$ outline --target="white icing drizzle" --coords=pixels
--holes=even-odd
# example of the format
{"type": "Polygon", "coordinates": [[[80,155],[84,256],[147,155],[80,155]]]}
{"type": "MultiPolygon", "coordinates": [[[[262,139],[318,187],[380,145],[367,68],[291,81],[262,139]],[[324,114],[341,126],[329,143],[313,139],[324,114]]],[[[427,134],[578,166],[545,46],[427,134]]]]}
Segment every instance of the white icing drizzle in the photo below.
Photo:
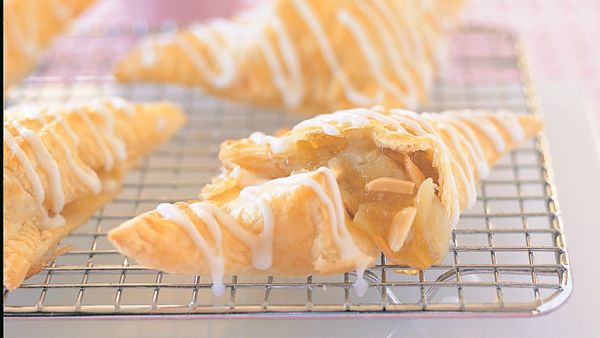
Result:
{"type": "Polygon", "coordinates": [[[448,124],[441,124],[440,128],[446,131],[446,133],[449,137],[455,150],[454,154],[461,160],[456,162],[456,166],[461,177],[462,183],[466,193],[466,202],[465,209],[473,206],[476,201],[477,187],[474,175],[474,169],[471,165],[471,163],[464,153],[463,153],[461,145],[464,144],[464,138],[456,131],[452,125],[448,124]]]}
{"type": "Polygon", "coordinates": [[[289,107],[297,107],[303,98],[304,91],[302,75],[297,54],[288,36],[284,26],[276,15],[269,15],[269,23],[276,34],[280,52],[281,52],[289,77],[285,77],[282,67],[270,43],[263,34],[259,35],[259,43],[272,74],[274,83],[285,103],[289,107]]]}
{"type": "Polygon", "coordinates": [[[354,16],[344,9],[338,12],[337,18],[339,22],[349,30],[354,37],[365,57],[373,75],[378,83],[400,101],[404,101],[406,97],[406,92],[402,89],[397,87],[387,79],[382,68],[383,66],[376,50],[369,40],[368,35],[354,16]]]}
{"type": "MultiPolygon", "coordinates": [[[[329,114],[320,115],[297,124],[292,130],[315,126],[321,128],[326,135],[340,136],[343,126],[348,126],[360,128],[370,124],[369,120],[377,120],[392,130],[399,133],[408,133],[407,128],[416,136],[427,138],[434,144],[434,156],[440,156],[441,171],[448,174],[441,175],[443,188],[450,191],[449,195],[454,197],[448,210],[452,210],[451,221],[453,227],[458,222],[461,206],[458,197],[457,179],[465,190],[465,208],[471,207],[476,201],[477,180],[486,176],[489,172],[489,168],[482,146],[473,129],[488,128],[493,135],[488,137],[500,138],[504,141],[499,129],[494,126],[490,119],[495,117],[489,113],[473,111],[465,111],[458,113],[431,114],[427,113],[419,114],[410,111],[399,109],[393,109],[388,112],[380,106],[376,106],[370,109],[360,108],[344,110],[329,114]],[[445,142],[438,130],[444,130],[449,140],[445,142]],[[457,150],[450,152],[449,146],[457,150]],[[465,119],[469,119],[470,123],[466,124],[465,119]]],[[[293,142],[294,134],[278,137],[269,136],[261,133],[255,133],[250,136],[250,140],[261,145],[278,145],[277,152],[284,152],[293,142]]],[[[501,124],[522,130],[509,133],[523,139],[524,131],[518,123],[518,118],[515,114],[504,113],[501,118],[507,120],[501,124]]]]}
{"type": "Polygon", "coordinates": [[[74,131],[62,115],[57,110],[53,115],[55,119],[61,126],[75,145],[79,145],[79,139],[74,131]]]}
{"type": "Polygon", "coordinates": [[[508,112],[501,110],[494,115],[494,117],[504,128],[509,134],[514,143],[518,143],[518,142],[522,141],[525,136],[525,132],[518,119],[518,115],[508,113],[508,112]]]}
{"type": "Polygon", "coordinates": [[[255,132],[250,135],[249,139],[255,143],[261,145],[269,144],[270,148],[273,153],[281,153],[288,149],[289,143],[286,138],[280,138],[267,135],[261,132],[255,132]]]}
{"type": "Polygon", "coordinates": [[[457,118],[470,122],[470,125],[477,129],[487,137],[493,144],[497,152],[501,153],[505,150],[506,146],[504,139],[502,135],[495,124],[490,121],[487,117],[481,118],[477,118],[476,115],[471,112],[463,112],[459,115],[456,114],[457,118]]]}
{"type": "Polygon", "coordinates": [[[10,149],[17,157],[25,170],[26,175],[33,188],[33,194],[35,199],[37,203],[42,204],[45,198],[45,192],[40,178],[29,159],[23,150],[18,144],[8,129],[4,128],[3,133],[4,142],[8,145],[10,149]]]}
{"type": "Polygon", "coordinates": [[[489,166],[481,144],[479,140],[475,134],[472,130],[471,127],[459,119],[453,118],[449,118],[440,114],[438,118],[443,119],[447,123],[452,125],[458,129],[462,135],[466,137],[468,141],[466,144],[472,158],[476,161],[477,172],[479,178],[486,177],[489,173],[489,166]]]}
{"type": "Polygon", "coordinates": [[[111,104],[113,108],[119,111],[125,112],[129,117],[133,117],[135,114],[135,105],[128,101],[119,97],[110,97],[106,98],[102,98],[105,103],[111,104]]]}
{"type": "MultiPolygon", "coordinates": [[[[32,58],[36,57],[40,51],[39,32],[40,28],[38,20],[33,19],[34,17],[30,15],[24,17],[27,19],[20,25],[16,22],[19,18],[19,16],[9,15],[4,20],[8,26],[5,32],[11,35],[11,40],[18,50],[27,57],[32,58]],[[23,31],[26,27],[27,31],[23,31]]],[[[48,1],[51,17],[62,23],[73,16],[73,9],[67,5],[63,4],[60,0],[53,0],[48,1]]],[[[30,10],[40,10],[35,8],[30,10]]]]}
{"type": "MultiPolygon", "coordinates": [[[[197,25],[190,28],[190,31],[195,38],[199,39],[205,43],[207,47],[214,56],[214,60],[218,63],[219,73],[213,72],[206,63],[204,58],[197,52],[192,44],[186,40],[185,36],[179,36],[176,40],[178,45],[187,55],[195,66],[215,88],[223,88],[229,85],[232,81],[235,75],[235,62],[231,54],[222,46],[218,46],[217,41],[214,35],[214,32],[201,25],[197,25]]],[[[225,21],[221,20],[223,25],[226,25],[225,21]]]]}
{"type": "Polygon", "coordinates": [[[95,100],[90,103],[92,110],[102,116],[105,122],[104,131],[104,135],[111,145],[115,153],[116,157],[119,161],[124,161],[127,157],[127,153],[125,143],[115,135],[114,126],[115,122],[114,117],[114,111],[106,105],[111,101],[95,100]]]}
{"type": "Polygon", "coordinates": [[[205,239],[200,233],[194,224],[186,214],[176,206],[172,204],[164,203],[157,206],[156,210],[162,217],[173,221],[184,228],[197,246],[202,252],[208,265],[211,270],[213,279],[213,292],[217,295],[221,295],[224,290],[223,282],[224,268],[224,259],[221,250],[222,238],[220,228],[211,214],[205,214],[202,209],[198,206],[194,208],[189,207],[196,215],[204,221],[215,241],[215,249],[212,249],[205,239]]]}
{"type": "MultiPolygon", "coordinates": [[[[385,0],[375,0],[373,3],[383,15],[389,24],[393,26],[391,31],[394,32],[402,47],[407,56],[408,62],[413,61],[413,67],[421,73],[421,78],[426,82],[430,82],[432,71],[431,67],[427,61],[427,59],[422,42],[419,37],[416,36],[416,30],[420,28],[409,24],[402,21],[408,19],[399,12],[393,2],[390,3],[385,0]],[[407,36],[403,35],[407,33],[407,36]]],[[[427,83],[426,86],[429,87],[431,83],[427,83]]]]}
{"type": "MultiPolygon", "coordinates": [[[[306,26],[309,34],[314,38],[319,51],[333,78],[338,82],[346,99],[357,105],[369,105],[382,101],[387,94],[411,108],[419,101],[419,86],[423,83],[428,87],[431,83],[433,68],[430,54],[439,37],[438,30],[425,27],[426,12],[421,2],[415,3],[415,13],[404,13],[390,1],[378,0],[351,2],[340,5],[340,10],[334,13],[336,23],[342,26],[356,40],[356,48],[364,57],[367,66],[379,86],[373,93],[365,93],[365,83],[352,83],[350,74],[343,68],[341,51],[336,51],[333,43],[327,35],[328,31],[312,4],[303,0],[291,0],[292,7],[306,26]],[[381,48],[375,43],[381,38],[381,48]]],[[[250,41],[257,42],[258,50],[262,55],[271,73],[273,84],[286,107],[294,108],[300,105],[306,96],[307,86],[304,82],[303,71],[296,46],[278,12],[278,6],[261,6],[237,16],[232,20],[217,19],[201,25],[197,24],[189,27],[189,33],[199,39],[213,62],[207,62],[209,57],[200,53],[192,38],[185,34],[176,34],[161,40],[177,45],[212,87],[219,89],[225,88],[233,84],[238,70],[236,62],[237,53],[245,53],[250,41]]],[[[156,63],[156,47],[161,43],[156,38],[144,40],[140,45],[141,62],[144,66],[156,63]]]]}
{"type": "Polygon", "coordinates": [[[275,220],[273,212],[267,200],[266,192],[276,187],[292,187],[305,186],[313,190],[326,206],[333,240],[340,253],[341,259],[354,261],[357,269],[357,280],[355,284],[356,291],[360,295],[364,294],[368,285],[362,276],[371,260],[355,244],[345,222],[345,211],[340,191],[334,176],[330,169],[323,167],[311,172],[305,172],[268,181],[260,185],[246,187],[240,192],[239,201],[239,206],[232,209],[229,214],[212,204],[207,202],[194,203],[189,206],[193,213],[204,221],[215,243],[215,249],[211,248],[190,219],[178,208],[171,204],[162,204],[157,207],[157,211],[165,218],[169,219],[183,226],[203,253],[211,271],[214,283],[213,288],[216,292],[222,288],[222,280],[224,272],[224,264],[222,242],[222,230],[219,226],[223,226],[237,238],[249,247],[252,254],[252,265],[259,270],[267,270],[272,266],[273,252],[273,237],[275,225],[275,220]],[[260,234],[254,234],[242,227],[233,216],[243,211],[249,203],[256,203],[261,213],[263,221],[263,228],[260,234]],[[327,190],[314,178],[318,175],[324,175],[327,190]]]}
{"type": "Polygon", "coordinates": [[[4,28],[6,32],[11,35],[11,42],[16,46],[20,53],[29,58],[33,58],[37,56],[39,49],[37,39],[38,35],[37,30],[37,20],[28,20],[21,25],[16,22],[19,18],[16,16],[6,16],[3,21],[9,26],[4,28]],[[28,32],[24,32],[21,28],[28,27],[28,32]]]}
{"type": "Polygon", "coordinates": [[[13,125],[21,136],[23,137],[30,146],[39,165],[43,169],[47,176],[52,198],[52,204],[51,209],[55,214],[59,214],[65,206],[65,198],[60,171],[57,163],[50,153],[48,151],[45,145],[38,135],[29,129],[22,126],[16,121],[12,121],[13,125]]]}
{"type": "Polygon", "coordinates": [[[310,5],[302,0],[292,0],[292,4],[308,26],[310,31],[314,36],[325,60],[331,70],[334,77],[341,83],[347,98],[356,104],[363,105],[372,104],[374,100],[365,96],[353,87],[334,54],[333,49],[327,38],[322,26],[310,7],[310,5]]]}
{"type": "MultiPolygon", "coordinates": [[[[104,178],[100,179],[95,171],[78,161],[77,150],[79,139],[74,130],[61,113],[61,108],[57,107],[32,106],[14,106],[4,111],[5,125],[12,124],[16,130],[30,146],[38,164],[46,174],[48,181],[49,193],[52,197],[52,203],[50,209],[55,215],[50,217],[43,204],[47,196],[40,177],[32,163],[8,130],[4,127],[4,141],[19,160],[32,187],[34,198],[43,211],[41,226],[46,227],[61,226],[65,224],[64,218],[60,215],[66,203],[65,193],[62,182],[61,172],[57,162],[38,134],[29,129],[22,126],[19,122],[20,118],[37,119],[41,126],[53,139],[64,154],[66,163],[75,177],[94,194],[99,193],[103,188],[108,187],[104,178]],[[65,140],[60,136],[55,128],[60,126],[73,144],[75,149],[65,140]],[[49,124],[43,113],[54,118],[49,124]]],[[[113,98],[102,101],[93,101],[89,107],[105,119],[104,136],[83,110],[84,106],[69,103],[64,109],[76,113],[88,128],[93,138],[105,157],[105,169],[110,172],[114,165],[114,157],[107,145],[104,137],[111,143],[119,160],[126,158],[125,144],[114,135],[114,112],[106,104],[111,104],[114,108],[125,112],[131,116],[134,106],[119,98],[113,98]]],[[[117,184],[113,181],[109,190],[116,188],[117,184]]]]}
{"type": "Polygon", "coordinates": [[[385,27],[383,20],[376,11],[371,8],[372,2],[357,2],[357,4],[364,13],[371,23],[376,29],[378,34],[383,40],[386,52],[397,77],[401,82],[405,84],[406,89],[405,98],[408,107],[412,107],[417,104],[418,98],[416,91],[416,85],[407,70],[407,65],[404,57],[398,48],[398,45],[396,44],[392,35],[393,28],[385,27]]]}
{"type": "MultiPolygon", "coordinates": [[[[77,162],[73,156],[71,149],[67,143],[59,136],[58,136],[53,128],[47,128],[50,134],[59,145],[63,151],[67,164],[76,177],[95,194],[100,193],[102,186],[100,179],[94,171],[90,169],[85,169],[79,164],[77,162]]],[[[73,132],[61,115],[59,114],[54,116],[57,117],[63,127],[66,125],[68,130],[72,133],[73,132]]],[[[37,118],[40,123],[43,126],[47,125],[47,121],[42,115],[38,114],[37,118]]],[[[76,136],[73,134],[72,138],[76,146],[75,140],[77,140],[76,136]]]]}
{"type": "Polygon", "coordinates": [[[102,135],[98,129],[87,115],[83,111],[79,109],[75,109],[74,112],[76,112],[81,119],[89,130],[94,141],[98,146],[103,155],[104,159],[104,167],[105,171],[111,171],[114,166],[114,159],[113,155],[105,141],[102,135]]]}

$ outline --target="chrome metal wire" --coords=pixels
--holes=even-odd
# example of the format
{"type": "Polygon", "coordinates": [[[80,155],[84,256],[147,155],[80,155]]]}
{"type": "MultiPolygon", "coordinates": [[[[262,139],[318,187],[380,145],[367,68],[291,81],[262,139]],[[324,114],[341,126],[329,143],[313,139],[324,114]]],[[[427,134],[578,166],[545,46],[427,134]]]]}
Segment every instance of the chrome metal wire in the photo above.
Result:
{"type": "MultiPolygon", "coordinates": [[[[135,101],[169,100],[179,103],[189,114],[189,123],[174,139],[145,159],[126,177],[122,192],[114,201],[101,209],[84,225],[62,242],[75,248],[56,259],[45,269],[11,293],[4,291],[4,317],[38,316],[42,317],[127,316],[267,317],[340,316],[407,316],[532,315],[551,311],[566,299],[571,289],[570,269],[544,136],[530,142],[502,159],[480,186],[476,205],[465,213],[453,233],[450,251],[444,262],[423,271],[386,263],[384,258],[366,273],[370,286],[364,297],[357,297],[352,288],[353,274],[286,278],[267,276],[233,276],[225,279],[227,290],[221,298],[211,294],[211,279],[204,276],[175,275],[144,269],[112,248],[106,239],[106,232],[124,221],[163,202],[194,198],[202,186],[219,171],[218,146],[224,139],[243,137],[256,130],[270,132],[299,121],[301,117],[284,112],[262,111],[210,97],[197,90],[165,85],[119,85],[110,77],[113,61],[138,38],[148,33],[147,29],[115,29],[107,31],[86,32],[61,38],[47,55],[36,73],[7,93],[5,104],[25,102],[57,102],[108,95],[119,95],[135,101]]],[[[469,108],[505,108],[538,115],[538,107],[522,47],[512,35],[501,30],[479,27],[467,27],[456,33],[448,47],[449,58],[423,111],[469,108]]]]}

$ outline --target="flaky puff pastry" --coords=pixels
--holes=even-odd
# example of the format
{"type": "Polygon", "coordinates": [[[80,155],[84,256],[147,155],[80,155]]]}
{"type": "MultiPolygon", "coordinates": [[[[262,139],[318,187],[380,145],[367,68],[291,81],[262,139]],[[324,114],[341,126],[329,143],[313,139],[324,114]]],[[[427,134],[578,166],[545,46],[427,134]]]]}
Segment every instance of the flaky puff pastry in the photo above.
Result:
{"type": "MultiPolygon", "coordinates": [[[[326,165],[335,172],[346,207],[355,223],[371,233],[390,263],[409,265],[416,268],[426,268],[440,261],[446,254],[450,229],[457,223],[460,212],[472,206],[476,199],[476,183],[487,175],[490,167],[503,155],[537,133],[543,127],[537,116],[516,114],[508,111],[479,111],[475,110],[451,111],[438,114],[416,114],[409,111],[376,106],[370,109],[358,108],[319,116],[302,122],[280,137],[254,133],[250,138],[224,142],[221,147],[220,158],[225,168],[232,171],[236,166],[268,178],[285,176],[295,171],[326,165]],[[408,232],[400,231],[407,219],[423,225],[408,232]],[[430,204],[418,206],[420,192],[422,201],[431,197],[431,182],[435,191],[430,204]],[[402,189],[403,180],[414,184],[414,188],[402,189]],[[430,211],[418,213],[420,209],[440,210],[444,213],[430,211]],[[394,186],[391,193],[384,190],[389,186],[394,186]],[[388,179],[384,181],[372,182],[377,179],[388,179]],[[414,206],[417,210],[403,209],[414,206]]],[[[214,187],[210,186],[203,192],[210,195],[214,187]]]]}
{"type": "Polygon", "coordinates": [[[9,289],[17,288],[25,278],[43,267],[45,262],[62,251],[56,245],[64,236],[83,223],[101,206],[118,193],[124,173],[135,164],[137,160],[168,138],[184,124],[185,116],[178,107],[167,103],[133,104],[118,98],[97,99],[86,103],[52,107],[28,106],[16,106],[4,111],[3,232],[4,286],[9,289]]]}
{"type": "Polygon", "coordinates": [[[417,103],[424,101],[442,55],[447,31],[455,25],[463,0],[426,0],[366,0],[362,1],[342,0],[278,0],[227,20],[214,20],[204,24],[196,24],[179,32],[167,33],[146,39],[126,55],[115,67],[115,77],[124,82],[168,82],[200,87],[213,94],[262,106],[282,108],[311,114],[351,107],[378,104],[414,108],[417,103]]]}
{"type": "Polygon", "coordinates": [[[162,205],[110,231],[108,237],[120,251],[146,266],[171,272],[206,274],[211,273],[218,286],[223,275],[260,272],[286,275],[325,274],[356,269],[360,273],[382,250],[390,262],[423,269],[440,262],[447,252],[451,229],[456,225],[460,212],[473,204],[476,197],[476,182],[487,174],[491,165],[505,153],[538,132],[542,126],[538,117],[502,111],[464,111],[435,114],[417,114],[403,110],[375,107],[340,111],[306,120],[276,137],[254,132],[249,138],[223,142],[220,155],[225,171],[202,190],[202,201],[162,205]],[[347,241],[332,240],[330,229],[349,234],[354,247],[347,241]],[[257,244],[265,229],[272,229],[272,237],[257,244]],[[254,259],[266,255],[273,258],[256,266],[254,259]]]}
{"type": "Polygon", "coordinates": [[[229,188],[227,196],[201,201],[180,202],[175,204],[161,204],[155,210],[144,214],[110,231],[107,237],[120,251],[144,266],[170,272],[212,275],[214,284],[213,289],[219,295],[223,290],[223,276],[240,273],[247,274],[293,275],[327,274],[356,270],[362,275],[363,270],[373,263],[378,253],[374,245],[363,231],[351,226],[352,222],[344,210],[339,190],[332,172],[327,168],[321,168],[311,172],[304,172],[288,177],[270,181],[261,186],[243,189],[245,180],[252,179],[252,174],[236,172],[230,173],[225,179],[229,188]]]}
{"type": "Polygon", "coordinates": [[[49,46],[54,37],[66,29],[71,21],[91,5],[95,0],[5,0],[3,4],[4,14],[3,31],[4,55],[3,53],[4,76],[3,87],[5,91],[9,86],[24,78],[35,66],[43,50],[49,46]]]}

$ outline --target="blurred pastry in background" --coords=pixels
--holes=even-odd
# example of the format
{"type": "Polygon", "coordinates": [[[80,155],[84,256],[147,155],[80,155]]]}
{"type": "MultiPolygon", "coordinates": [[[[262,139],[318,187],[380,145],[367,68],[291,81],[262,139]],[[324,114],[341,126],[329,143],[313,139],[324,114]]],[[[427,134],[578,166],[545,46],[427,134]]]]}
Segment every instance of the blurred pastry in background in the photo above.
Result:
{"type": "Polygon", "coordinates": [[[94,214],[97,209],[112,199],[119,192],[123,175],[143,156],[174,134],[185,123],[185,115],[177,106],[166,103],[132,104],[117,97],[55,107],[25,106],[14,106],[4,111],[3,235],[3,250],[4,286],[10,290],[17,288],[25,278],[40,271],[46,263],[65,250],[57,247],[58,242],[94,214]]]}
{"type": "Polygon", "coordinates": [[[66,29],[74,18],[78,16],[96,0],[5,0],[3,4],[4,14],[3,28],[4,52],[3,56],[4,76],[3,90],[24,78],[36,65],[43,50],[50,45],[54,37],[66,29]]]}
{"type": "MultiPolygon", "coordinates": [[[[304,121],[278,136],[254,133],[248,138],[227,141],[222,144],[219,156],[223,164],[223,172],[202,190],[201,200],[159,205],[155,210],[143,214],[109,231],[108,238],[121,252],[145,267],[176,273],[211,275],[216,293],[223,292],[223,276],[233,274],[259,274],[295,276],[356,271],[359,277],[384,252],[389,263],[424,269],[441,262],[447,253],[451,232],[458,222],[459,214],[476,203],[476,183],[488,174],[490,168],[501,156],[538,133],[543,125],[537,116],[501,111],[459,111],[436,114],[417,114],[406,110],[375,107],[370,109],[356,108],[318,116],[304,121]]],[[[363,282],[358,294],[365,290],[363,282]]]]}
{"type": "Polygon", "coordinates": [[[175,83],[202,88],[212,94],[265,107],[280,108],[311,114],[356,106],[383,104],[388,106],[413,108],[427,99],[427,93],[437,73],[449,30],[456,25],[464,0],[367,0],[363,1],[341,0],[277,0],[242,13],[230,19],[215,19],[203,24],[196,24],[176,32],[166,32],[147,38],[125,55],[115,67],[115,76],[122,82],[152,82],[175,83]]]}

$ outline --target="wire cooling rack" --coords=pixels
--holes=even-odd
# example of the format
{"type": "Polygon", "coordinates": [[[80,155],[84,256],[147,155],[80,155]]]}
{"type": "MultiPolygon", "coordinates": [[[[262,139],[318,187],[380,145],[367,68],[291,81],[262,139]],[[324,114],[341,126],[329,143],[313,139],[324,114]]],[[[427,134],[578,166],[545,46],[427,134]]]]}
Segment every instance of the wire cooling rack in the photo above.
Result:
{"type": "MultiPolygon", "coordinates": [[[[565,301],[572,288],[570,268],[544,139],[535,139],[502,159],[480,186],[476,205],[464,214],[453,234],[449,253],[443,263],[422,271],[413,271],[409,267],[387,264],[384,257],[366,273],[371,284],[365,296],[358,298],[352,288],[353,275],[345,274],[297,278],[234,276],[225,279],[227,290],[220,298],[211,294],[211,280],[203,276],[178,275],[145,269],[118,253],[106,240],[107,231],[123,222],[164,202],[194,198],[204,183],[219,171],[218,146],[225,139],[243,137],[256,130],[268,132],[296,123],[301,117],[276,111],[261,111],[209,97],[196,90],[160,85],[118,85],[110,75],[112,63],[137,39],[149,32],[143,26],[136,29],[118,29],[67,36],[58,41],[35,73],[7,94],[7,105],[22,102],[55,102],[108,95],[119,95],[136,101],[171,100],[183,105],[189,116],[189,123],[173,140],[142,161],[126,178],[122,192],[113,202],[100,209],[93,218],[61,243],[73,246],[73,250],[57,258],[45,269],[11,293],[4,291],[4,317],[102,316],[106,317],[157,316],[204,317],[403,316],[524,316],[548,313],[565,301]]],[[[449,46],[449,59],[431,95],[431,102],[422,110],[433,111],[468,107],[501,108],[537,114],[538,108],[522,49],[511,34],[495,29],[469,26],[456,33],[449,46]]]]}

